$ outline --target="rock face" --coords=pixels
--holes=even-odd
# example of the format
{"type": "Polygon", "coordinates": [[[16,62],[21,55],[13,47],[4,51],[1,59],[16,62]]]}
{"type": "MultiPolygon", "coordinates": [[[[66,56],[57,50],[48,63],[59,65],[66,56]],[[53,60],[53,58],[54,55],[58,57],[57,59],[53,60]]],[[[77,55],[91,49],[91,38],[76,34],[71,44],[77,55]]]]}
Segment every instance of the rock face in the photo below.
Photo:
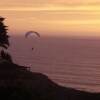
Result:
{"type": "Polygon", "coordinates": [[[73,89],[71,88],[66,88],[58,85],[48,78],[47,76],[40,73],[35,73],[28,70],[27,69],[26,67],[17,65],[6,61],[2,61],[1,63],[0,61],[0,98],[4,98],[2,100],[6,99],[9,100],[100,100],[100,94],[98,93],[90,93],[73,89]]]}

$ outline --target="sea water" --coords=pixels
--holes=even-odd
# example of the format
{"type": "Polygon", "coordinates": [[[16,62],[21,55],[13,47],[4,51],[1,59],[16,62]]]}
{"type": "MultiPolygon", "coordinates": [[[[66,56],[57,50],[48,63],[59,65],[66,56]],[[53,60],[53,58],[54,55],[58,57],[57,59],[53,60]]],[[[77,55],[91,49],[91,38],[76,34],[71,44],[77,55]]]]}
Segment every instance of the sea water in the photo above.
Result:
{"type": "Polygon", "coordinates": [[[14,62],[21,65],[30,66],[30,70],[34,72],[40,72],[45,74],[49,76],[48,77],[58,84],[62,85],[63,86],[70,87],[83,90],[95,92],[100,92],[100,39],[94,39],[74,38],[70,38],[44,37],[39,38],[41,39],[33,38],[29,38],[27,39],[23,37],[19,36],[20,37],[14,37],[10,39],[10,43],[9,52],[12,56],[14,62]]]}

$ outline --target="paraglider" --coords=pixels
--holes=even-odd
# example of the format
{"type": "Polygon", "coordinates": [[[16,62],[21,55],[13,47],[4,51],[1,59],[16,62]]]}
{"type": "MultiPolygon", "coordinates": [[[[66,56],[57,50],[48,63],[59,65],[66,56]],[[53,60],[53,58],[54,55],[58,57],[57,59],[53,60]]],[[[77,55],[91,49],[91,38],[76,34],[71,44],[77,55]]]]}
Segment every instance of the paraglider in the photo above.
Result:
{"type": "Polygon", "coordinates": [[[31,49],[34,50],[34,48],[31,49]]]}
{"type": "MultiPolygon", "coordinates": [[[[38,32],[34,31],[29,31],[25,33],[25,38],[27,38],[32,34],[34,34],[38,37],[40,37],[40,34],[38,32]]],[[[34,48],[34,47],[32,47],[31,49],[33,52],[34,48]]]]}
{"type": "Polygon", "coordinates": [[[28,31],[27,33],[26,31],[25,37],[27,38],[29,35],[34,34],[38,36],[39,38],[40,36],[40,34],[38,32],[34,31],[28,31]]]}

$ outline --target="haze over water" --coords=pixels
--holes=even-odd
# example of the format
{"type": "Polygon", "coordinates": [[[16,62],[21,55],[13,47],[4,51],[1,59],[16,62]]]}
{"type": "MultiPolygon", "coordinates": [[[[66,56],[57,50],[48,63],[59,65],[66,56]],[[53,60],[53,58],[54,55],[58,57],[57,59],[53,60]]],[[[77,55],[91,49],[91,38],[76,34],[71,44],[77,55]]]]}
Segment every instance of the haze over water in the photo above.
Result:
{"type": "Polygon", "coordinates": [[[68,87],[68,86],[89,91],[99,91],[100,93],[100,39],[90,39],[72,38],[53,38],[41,37],[41,39],[33,38],[27,39],[23,37],[13,37],[11,40],[11,46],[9,49],[15,62],[21,65],[24,65],[31,66],[31,71],[41,72],[46,74],[54,81],[60,84],[68,87]],[[34,46],[34,50],[30,49],[34,46]]]}

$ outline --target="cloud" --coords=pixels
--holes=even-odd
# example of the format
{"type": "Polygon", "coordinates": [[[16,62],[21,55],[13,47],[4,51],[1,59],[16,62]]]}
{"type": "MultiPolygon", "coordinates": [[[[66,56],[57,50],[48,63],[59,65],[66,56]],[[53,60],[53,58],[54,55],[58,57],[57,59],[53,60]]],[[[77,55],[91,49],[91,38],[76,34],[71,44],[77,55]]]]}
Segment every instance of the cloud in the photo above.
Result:
{"type": "Polygon", "coordinates": [[[21,6],[27,7],[28,6],[34,6],[32,7],[37,6],[40,7],[38,6],[51,5],[67,5],[65,6],[70,5],[75,5],[73,6],[78,5],[85,5],[96,4],[100,4],[100,0],[1,0],[0,3],[0,7],[5,7],[9,6],[7,7],[14,6],[18,6],[16,7],[21,6]]]}
{"type": "Polygon", "coordinates": [[[69,12],[76,11],[84,11],[82,12],[86,11],[84,12],[90,12],[88,11],[92,12],[90,11],[95,12],[93,11],[99,12],[100,10],[100,6],[98,5],[99,6],[95,5],[97,6],[93,5],[85,5],[73,6],[75,7],[71,6],[59,6],[55,5],[57,6],[51,5],[44,5],[46,6],[38,7],[1,7],[0,10],[3,11],[71,11],[69,12]]]}

